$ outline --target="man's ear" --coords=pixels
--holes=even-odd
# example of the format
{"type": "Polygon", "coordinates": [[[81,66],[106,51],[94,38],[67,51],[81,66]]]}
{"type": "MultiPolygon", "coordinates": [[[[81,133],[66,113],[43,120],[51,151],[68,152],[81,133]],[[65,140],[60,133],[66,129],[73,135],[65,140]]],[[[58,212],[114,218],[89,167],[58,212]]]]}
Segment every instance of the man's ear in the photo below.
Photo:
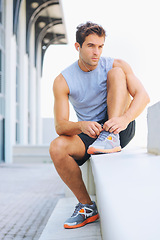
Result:
{"type": "Polygon", "coordinates": [[[75,44],[75,47],[78,52],[79,51],[80,45],[77,41],[75,44]]]}

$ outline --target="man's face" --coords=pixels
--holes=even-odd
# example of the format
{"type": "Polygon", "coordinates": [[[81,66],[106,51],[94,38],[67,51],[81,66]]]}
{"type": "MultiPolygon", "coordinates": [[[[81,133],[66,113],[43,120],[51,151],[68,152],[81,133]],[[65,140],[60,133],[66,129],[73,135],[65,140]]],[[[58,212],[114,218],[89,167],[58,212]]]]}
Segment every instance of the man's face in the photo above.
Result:
{"type": "Polygon", "coordinates": [[[104,37],[99,37],[99,36],[95,34],[90,34],[92,35],[87,36],[85,40],[80,49],[80,57],[85,63],[86,64],[90,66],[97,66],[101,55],[102,53],[103,48],[105,39],[104,37]]]}

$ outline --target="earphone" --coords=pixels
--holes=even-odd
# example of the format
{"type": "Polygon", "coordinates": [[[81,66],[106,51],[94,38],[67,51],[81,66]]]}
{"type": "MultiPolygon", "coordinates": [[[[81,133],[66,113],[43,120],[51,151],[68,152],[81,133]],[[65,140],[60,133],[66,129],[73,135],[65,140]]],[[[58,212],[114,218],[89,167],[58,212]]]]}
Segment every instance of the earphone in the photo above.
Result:
{"type": "Polygon", "coordinates": [[[82,57],[81,56],[80,50],[78,46],[77,49],[79,53],[79,57],[81,58],[82,63],[84,66],[88,71],[89,73],[91,71],[86,65],[82,57]]]}

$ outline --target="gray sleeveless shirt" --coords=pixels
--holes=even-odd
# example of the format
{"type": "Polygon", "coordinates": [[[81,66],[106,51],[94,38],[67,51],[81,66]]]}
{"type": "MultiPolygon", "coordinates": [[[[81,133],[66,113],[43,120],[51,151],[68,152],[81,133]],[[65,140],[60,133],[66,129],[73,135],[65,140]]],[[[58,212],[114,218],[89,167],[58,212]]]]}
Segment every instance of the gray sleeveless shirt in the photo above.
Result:
{"type": "Polygon", "coordinates": [[[89,72],[85,72],[81,70],[79,66],[77,61],[63,71],[62,70],[62,74],[66,81],[68,85],[69,89],[69,99],[77,115],[79,121],[99,121],[104,119],[107,109],[107,101],[106,103],[107,95],[107,75],[108,71],[112,68],[114,59],[112,58],[107,58],[101,57],[98,64],[97,68],[89,72]]]}

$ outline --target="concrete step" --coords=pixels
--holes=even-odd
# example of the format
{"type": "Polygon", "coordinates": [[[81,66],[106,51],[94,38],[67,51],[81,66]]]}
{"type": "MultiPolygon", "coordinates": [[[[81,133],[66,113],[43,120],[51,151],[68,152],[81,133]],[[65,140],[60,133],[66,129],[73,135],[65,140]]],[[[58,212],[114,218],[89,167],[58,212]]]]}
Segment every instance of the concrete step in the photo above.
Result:
{"type": "MultiPolygon", "coordinates": [[[[101,235],[100,226],[100,222],[99,220],[93,223],[85,225],[85,226],[80,228],[74,229],[64,229],[63,224],[66,219],[70,216],[71,216],[74,210],[75,205],[77,204],[77,200],[74,198],[62,198],[64,199],[60,199],[49,220],[39,240],[102,240],[101,235]]],[[[95,200],[95,197],[92,197],[93,200],[95,200]]]]}
{"type": "Polygon", "coordinates": [[[47,145],[17,145],[13,146],[13,163],[47,163],[52,162],[49,153],[49,146],[47,145]]]}

